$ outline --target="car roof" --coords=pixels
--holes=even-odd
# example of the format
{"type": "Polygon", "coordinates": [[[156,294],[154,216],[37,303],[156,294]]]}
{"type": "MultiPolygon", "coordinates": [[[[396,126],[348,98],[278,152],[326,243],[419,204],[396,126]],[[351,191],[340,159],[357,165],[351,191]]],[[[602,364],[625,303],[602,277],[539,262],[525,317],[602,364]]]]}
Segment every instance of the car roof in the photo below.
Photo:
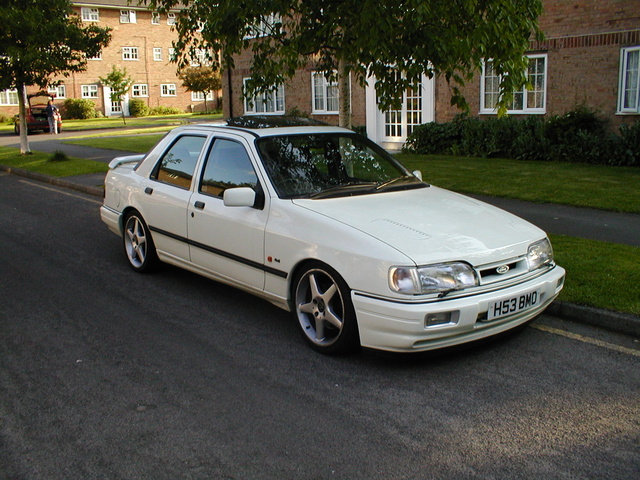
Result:
{"type": "Polygon", "coordinates": [[[257,138],[262,137],[278,135],[287,135],[331,133],[353,133],[352,131],[344,128],[329,125],[312,119],[279,115],[269,116],[251,116],[237,117],[227,120],[227,125],[211,123],[207,123],[191,125],[191,127],[199,127],[207,129],[221,129],[227,131],[241,131],[249,134],[257,138]]]}

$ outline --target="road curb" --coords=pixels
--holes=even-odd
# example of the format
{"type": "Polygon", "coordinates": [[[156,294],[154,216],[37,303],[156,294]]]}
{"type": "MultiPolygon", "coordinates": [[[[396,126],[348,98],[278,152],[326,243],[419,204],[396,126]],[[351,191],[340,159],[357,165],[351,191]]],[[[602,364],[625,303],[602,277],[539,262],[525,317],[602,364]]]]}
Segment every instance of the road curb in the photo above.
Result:
{"type": "MultiPolygon", "coordinates": [[[[636,337],[640,337],[640,317],[628,314],[560,301],[556,301],[546,309],[545,313],[564,319],[593,326],[636,337]]],[[[0,170],[10,173],[57,186],[74,190],[98,197],[103,198],[105,190],[101,187],[87,186],[65,179],[0,165],[0,170]]]]}
{"type": "Polygon", "coordinates": [[[581,323],[636,337],[640,337],[640,317],[629,314],[590,307],[557,300],[547,308],[545,313],[550,315],[580,323],[581,323]]]}
{"type": "Polygon", "coordinates": [[[78,191],[101,198],[104,196],[104,189],[100,187],[96,187],[83,185],[58,177],[54,177],[44,174],[0,165],[0,170],[16,175],[46,183],[61,187],[78,191]]]}

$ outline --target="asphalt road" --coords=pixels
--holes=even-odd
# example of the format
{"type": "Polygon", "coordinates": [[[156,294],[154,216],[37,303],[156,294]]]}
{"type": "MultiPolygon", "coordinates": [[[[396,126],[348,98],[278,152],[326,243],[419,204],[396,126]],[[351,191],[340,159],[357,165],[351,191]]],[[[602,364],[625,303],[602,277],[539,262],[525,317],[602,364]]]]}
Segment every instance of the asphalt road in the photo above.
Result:
{"type": "Polygon", "coordinates": [[[168,266],[154,275],[137,275],[127,267],[119,239],[99,221],[97,198],[0,173],[0,479],[107,479],[636,479],[640,472],[640,348],[638,341],[545,317],[516,334],[469,349],[424,356],[387,356],[367,352],[332,359],[307,349],[287,313],[246,294],[168,266]]]}

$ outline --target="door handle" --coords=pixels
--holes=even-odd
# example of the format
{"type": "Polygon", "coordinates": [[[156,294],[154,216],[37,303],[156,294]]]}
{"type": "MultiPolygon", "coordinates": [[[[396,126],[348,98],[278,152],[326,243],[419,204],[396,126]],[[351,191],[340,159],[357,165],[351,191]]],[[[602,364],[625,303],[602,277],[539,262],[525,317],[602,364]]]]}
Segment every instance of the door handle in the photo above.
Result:
{"type": "Polygon", "coordinates": [[[144,193],[150,195],[153,193],[153,188],[149,187],[147,187],[144,189],[144,193]]]}
{"type": "Polygon", "coordinates": [[[205,203],[201,201],[196,201],[194,205],[195,208],[200,209],[204,209],[205,205],[205,203]]]}

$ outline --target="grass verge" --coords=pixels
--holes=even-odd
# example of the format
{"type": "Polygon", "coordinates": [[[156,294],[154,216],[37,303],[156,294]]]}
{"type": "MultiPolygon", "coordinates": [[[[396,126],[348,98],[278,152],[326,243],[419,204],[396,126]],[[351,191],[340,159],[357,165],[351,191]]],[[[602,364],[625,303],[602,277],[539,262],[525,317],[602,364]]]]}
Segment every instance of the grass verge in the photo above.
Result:
{"type": "Polygon", "coordinates": [[[30,155],[21,155],[18,149],[0,146],[0,165],[26,170],[56,177],[60,177],[99,173],[105,173],[108,169],[108,165],[104,163],[95,161],[70,157],[62,161],[52,161],[53,154],[38,152],[34,152],[30,155]]]}
{"type": "Polygon", "coordinates": [[[640,316],[640,269],[637,264],[640,257],[640,247],[635,247],[560,235],[550,235],[557,263],[568,271],[564,289],[559,298],[567,302],[628,313],[640,316]]]}
{"type": "Polygon", "coordinates": [[[128,135],[125,139],[118,137],[99,136],[79,139],[65,140],[63,143],[106,149],[139,153],[146,153],[165,135],[162,133],[145,135],[144,134],[128,135]]]}
{"type": "Polygon", "coordinates": [[[532,162],[504,159],[491,159],[427,155],[399,154],[395,156],[410,170],[421,170],[426,181],[438,186],[459,192],[518,199],[539,203],[553,203],[631,213],[640,213],[640,167],[615,167],[557,162],[532,162]]]}

